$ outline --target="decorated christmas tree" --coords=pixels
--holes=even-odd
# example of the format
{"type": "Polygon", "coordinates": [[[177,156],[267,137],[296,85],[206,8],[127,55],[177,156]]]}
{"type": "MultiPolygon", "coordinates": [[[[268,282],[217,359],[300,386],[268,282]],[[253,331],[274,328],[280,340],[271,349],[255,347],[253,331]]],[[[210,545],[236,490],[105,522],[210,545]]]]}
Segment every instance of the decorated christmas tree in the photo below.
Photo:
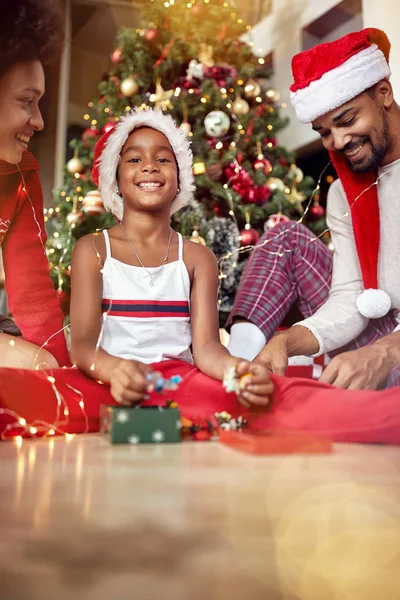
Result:
{"type": "Polygon", "coordinates": [[[143,5],[143,20],[138,30],[125,29],[118,32],[115,49],[110,58],[110,71],[98,87],[98,96],[90,101],[84,118],[89,125],[80,138],[70,142],[75,154],[66,166],[64,188],[56,193],[55,206],[45,214],[49,236],[49,255],[54,281],[67,312],[71,254],[76,240],[83,235],[114,224],[114,216],[104,212],[102,200],[91,178],[95,141],[134,106],[144,110],[153,106],[170,113],[191,139],[196,180],[195,201],[173,216],[173,227],[192,240],[209,245],[220,260],[220,310],[225,313],[230,310],[245,260],[262,233],[282,220],[302,218],[304,223],[319,234],[325,229],[324,211],[316,198],[305,215],[304,210],[313,188],[313,180],[303,174],[295,164],[293,154],[278,145],[276,135],[288,122],[281,114],[285,107],[280,101],[280,92],[268,85],[269,71],[267,57],[254,55],[251,30],[229,4],[220,0],[198,0],[187,3],[180,0],[151,0],[143,5]]]}

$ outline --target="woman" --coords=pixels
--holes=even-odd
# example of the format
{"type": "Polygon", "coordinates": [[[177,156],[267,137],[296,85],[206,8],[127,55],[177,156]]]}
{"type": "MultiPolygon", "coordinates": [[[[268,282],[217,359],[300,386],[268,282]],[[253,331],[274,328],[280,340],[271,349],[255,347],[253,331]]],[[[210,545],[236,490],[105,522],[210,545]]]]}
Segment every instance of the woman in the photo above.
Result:
{"type": "Polygon", "coordinates": [[[39,175],[39,165],[28,149],[29,141],[34,133],[44,128],[39,103],[45,89],[43,65],[51,58],[60,54],[63,38],[63,15],[59,0],[4,0],[2,6],[2,17],[0,21],[0,243],[3,256],[6,288],[10,309],[23,337],[13,337],[4,331],[14,332],[0,324],[0,366],[27,368],[46,366],[56,367],[70,364],[63,331],[63,318],[58,299],[49,275],[49,268],[45,250],[46,237],[43,218],[43,198],[39,175]]]}

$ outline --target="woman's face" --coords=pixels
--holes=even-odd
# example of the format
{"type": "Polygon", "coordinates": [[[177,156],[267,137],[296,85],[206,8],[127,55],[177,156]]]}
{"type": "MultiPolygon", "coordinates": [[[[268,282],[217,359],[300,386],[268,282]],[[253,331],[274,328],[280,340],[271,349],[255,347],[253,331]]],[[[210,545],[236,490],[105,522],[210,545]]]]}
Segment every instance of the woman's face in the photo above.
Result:
{"type": "Polygon", "coordinates": [[[44,92],[45,87],[43,67],[39,61],[16,63],[7,71],[0,80],[0,159],[16,165],[21,161],[23,153],[28,147],[29,141],[35,131],[41,131],[44,125],[38,104],[44,92]]]}

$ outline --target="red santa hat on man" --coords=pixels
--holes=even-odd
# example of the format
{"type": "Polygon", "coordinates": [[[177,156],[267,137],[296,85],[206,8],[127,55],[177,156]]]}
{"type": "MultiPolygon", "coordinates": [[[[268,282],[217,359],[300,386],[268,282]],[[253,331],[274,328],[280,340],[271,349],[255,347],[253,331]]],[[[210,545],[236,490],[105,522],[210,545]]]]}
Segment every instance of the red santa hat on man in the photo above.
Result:
{"type": "Polygon", "coordinates": [[[172,214],[187,204],[193,199],[194,181],[192,166],[193,156],[189,141],[184,131],[178,128],[170,115],[163,114],[161,110],[148,109],[144,110],[136,109],[127,114],[112,128],[99,139],[95,146],[92,179],[98,187],[105,209],[111,212],[121,221],[123,216],[123,199],[120,195],[117,182],[117,172],[120,160],[120,153],[132,130],[142,127],[148,127],[159,131],[165,135],[171,146],[175,156],[178,168],[178,192],[171,205],[170,213],[172,214]]]}
{"type": "MultiPolygon", "coordinates": [[[[382,80],[390,77],[391,73],[388,62],[390,49],[390,43],[385,33],[379,29],[369,28],[359,32],[351,33],[333,42],[320,44],[293,57],[292,64],[294,82],[290,88],[290,98],[298,119],[303,123],[309,123],[330,111],[342,105],[382,80]]],[[[330,152],[330,156],[343,186],[351,211],[352,221],[357,251],[365,290],[357,299],[357,307],[360,313],[369,318],[378,318],[387,314],[391,306],[391,300],[386,292],[378,289],[379,221],[379,209],[376,183],[377,179],[377,172],[357,173],[352,170],[343,156],[336,152],[330,152]]]]}

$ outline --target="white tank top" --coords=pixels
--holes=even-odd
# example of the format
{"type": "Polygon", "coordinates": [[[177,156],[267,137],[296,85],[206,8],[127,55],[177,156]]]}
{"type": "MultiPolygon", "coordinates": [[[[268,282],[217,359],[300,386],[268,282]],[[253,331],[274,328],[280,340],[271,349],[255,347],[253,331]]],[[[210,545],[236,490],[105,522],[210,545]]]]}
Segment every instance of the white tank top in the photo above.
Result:
{"type": "MultiPolygon", "coordinates": [[[[134,359],[148,364],[170,359],[179,359],[192,363],[193,361],[190,349],[191,341],[190,306],[190,279],[183,257],[183,238],[178,232],[178,260],[165,264],[159,274],[155,276],[151,287],[149,275],[144,268],[126,264],[112,257],[108,232],[104,230],[106,250],[106,258],[103,268],[103,313],[107,312],[104,325],[101,347],[111,355],[127,359],[134,359]]],[[[146,268],[148,272],[156,273],[160,267],[146,268]]]]}

